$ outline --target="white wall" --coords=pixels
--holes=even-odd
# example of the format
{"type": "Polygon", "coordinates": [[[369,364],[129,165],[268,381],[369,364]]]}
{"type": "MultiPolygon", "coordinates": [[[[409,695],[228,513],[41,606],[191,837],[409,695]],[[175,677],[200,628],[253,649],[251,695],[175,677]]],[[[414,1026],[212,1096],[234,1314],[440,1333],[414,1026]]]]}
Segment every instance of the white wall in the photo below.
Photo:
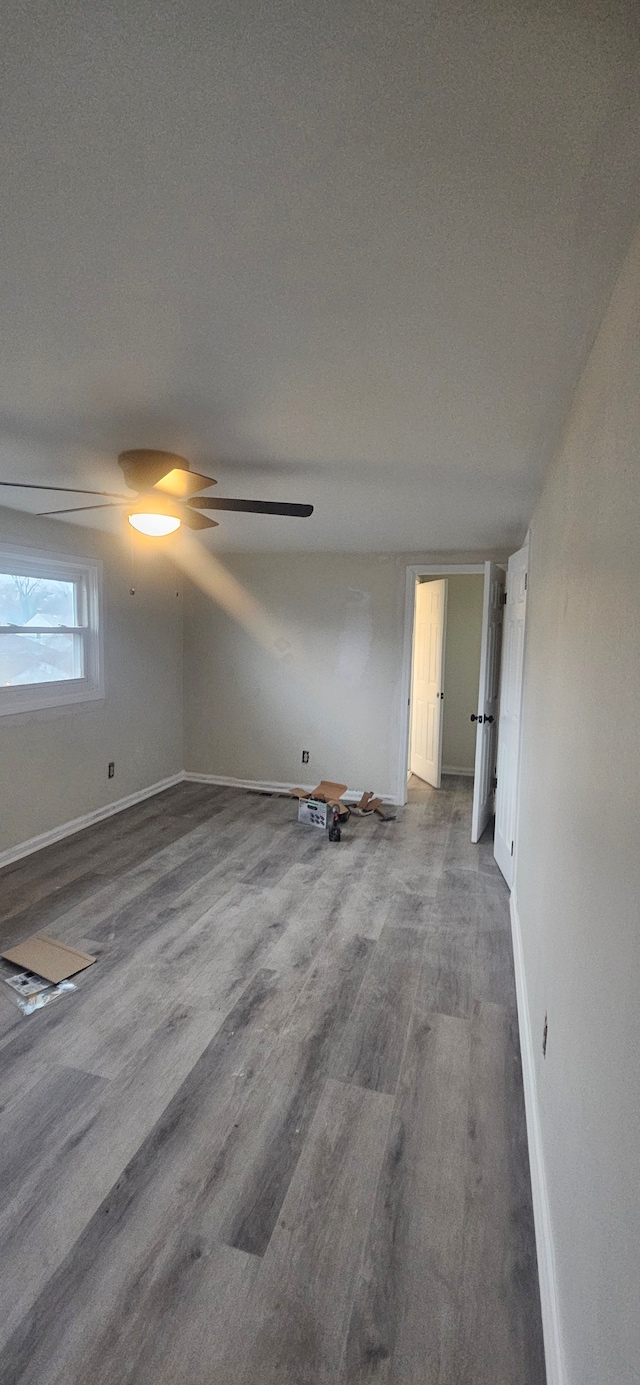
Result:
{"type": "Polygon", "coordinates": [[[486,554],[245,554],[224,554],[224,565],[262,607],[269,630],[263,646],[202,591],[190,585],[185,604],[185,766],[188,770],[258,781],[315,783],[322,777],[337,779],[356,789],[368,788],[392,796],[396,791],[399,749],[400,677],[403,641],[406,564],[413,562],[479,562],[486,554]],[[302,749],[310,750],[309,766],[301,765],[302,749]]]}
{"type": "Polygon", "coordinates": [[[176,581],[176,568],[159,553],[136,539],[135,596],[128,594],[131,583],[130,550],[124,543],[92,531],[3,509],[0,513],[0,541],[102,559],[104,566],[105,696],[101,701],[0,718],[0,852],[170,776],[182,768],[182,593],[183,579],[176,581]],[[107,779],[108,761],[115,761],[115,778],[107,779]]]}
{"type": "Polygon", "coordinates": [[[640,235],[632,248],[578,389],[558,456],[548,476],[532,523],[519,830],[515,884],[535,1056],[537,1095],[557,1269],[560,1319],[570,1385],[638,1385],[640,1366],[640,796],[640,235]],[[541,1048],[545,1011],[549,1025],[546,1061],[541,1048]]]}

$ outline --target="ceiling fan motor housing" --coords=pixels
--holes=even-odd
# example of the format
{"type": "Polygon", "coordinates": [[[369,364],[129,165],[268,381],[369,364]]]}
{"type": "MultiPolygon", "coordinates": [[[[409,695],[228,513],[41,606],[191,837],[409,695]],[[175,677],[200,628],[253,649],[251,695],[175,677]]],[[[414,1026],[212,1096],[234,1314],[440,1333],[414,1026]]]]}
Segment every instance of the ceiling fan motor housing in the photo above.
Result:
{"type": "Polygon", "coordinates": [[[190,469],[188,460],[180,455],[158,450],[136,449],[121,452],[118,458],[127,486],[136,491],[144,491],[154,486],[175,471],[189,473],[190,469]]]}

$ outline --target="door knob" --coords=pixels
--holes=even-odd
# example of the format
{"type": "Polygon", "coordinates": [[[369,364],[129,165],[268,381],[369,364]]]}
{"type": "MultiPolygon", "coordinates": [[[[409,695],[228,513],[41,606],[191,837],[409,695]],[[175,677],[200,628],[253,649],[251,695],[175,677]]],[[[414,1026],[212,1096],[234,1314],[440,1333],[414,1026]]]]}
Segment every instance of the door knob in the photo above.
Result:
{"type": "Polygon", "coordinates": [[[475,722],[482,723],[483,720],[482,715],[476,716],[475,714],[471,714],[470,718],[471,722],[475,722]]]}
{"type": "Polygon", "coordinates": [[[494,719],[495,718],[491,715],[485,715],[484,719],[485,723],[493,723],[494,719]]]}

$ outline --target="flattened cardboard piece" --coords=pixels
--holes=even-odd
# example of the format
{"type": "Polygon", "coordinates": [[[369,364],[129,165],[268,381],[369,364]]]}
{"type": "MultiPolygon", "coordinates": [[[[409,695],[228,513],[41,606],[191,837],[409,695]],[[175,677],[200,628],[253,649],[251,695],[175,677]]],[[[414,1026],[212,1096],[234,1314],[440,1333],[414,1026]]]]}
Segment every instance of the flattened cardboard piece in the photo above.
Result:
{"type": "Polygon", "coordinates": [[[45,978],[55,984],[62,981],[93,964],[97,958],[68,946],[57,940],[40,935],[35,935],[19,945],[1,954],[4,959],[45,978]]]}
{"type": "Polygon", "coordinates": [[[357,806],[356,810],[360,815],[367,816],[375,813],[379,817],[381,821],[394,821],[396,815],[390,812],[385,808],[383,799],[379,797],[374,797],[373,793],[364,793],[361,798],[357,806]]]}

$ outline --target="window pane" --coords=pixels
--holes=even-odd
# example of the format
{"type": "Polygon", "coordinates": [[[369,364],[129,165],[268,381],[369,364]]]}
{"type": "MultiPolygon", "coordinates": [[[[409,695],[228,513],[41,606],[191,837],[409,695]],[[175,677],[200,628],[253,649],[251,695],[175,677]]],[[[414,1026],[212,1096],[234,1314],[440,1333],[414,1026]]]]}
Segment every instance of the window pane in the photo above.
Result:
{"type": "Polygon", "coordinates": [[[75,679],[84,677],[84,638],[80,635],[53,634],[49,635],[29,635],[25,633],[0,635],[0,687],[11,687],[75,679]]]}
{"type": "Polygon", "coordinates": [[[0,573],[0,625],[25,625],[58,627],[62,625],[72,626],[78,623],[76,616],[76,602],[77,585],[72,581],[68,581],[31,577],[25,575],[0,573]]]}

